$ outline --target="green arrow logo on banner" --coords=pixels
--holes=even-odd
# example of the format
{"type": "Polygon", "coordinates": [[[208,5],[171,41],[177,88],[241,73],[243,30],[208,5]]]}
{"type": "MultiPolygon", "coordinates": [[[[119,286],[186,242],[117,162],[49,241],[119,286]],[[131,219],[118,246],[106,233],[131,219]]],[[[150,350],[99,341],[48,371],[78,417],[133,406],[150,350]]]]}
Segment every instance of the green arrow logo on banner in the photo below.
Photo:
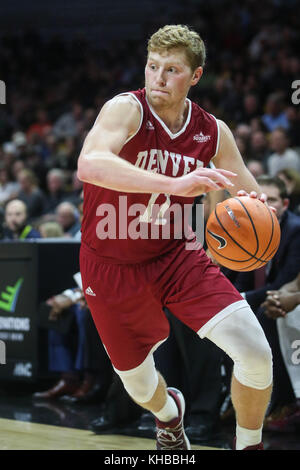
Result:
{"type": "Polygon", "coordinates": [[[14,312],[22,283],[23,283],[23,278],[19,278],[15,285],[16,286],[7,286],[5,290],[6,291],[1,292],[0,297],[0,308],[3,310],[10,312],[14,312]]]}

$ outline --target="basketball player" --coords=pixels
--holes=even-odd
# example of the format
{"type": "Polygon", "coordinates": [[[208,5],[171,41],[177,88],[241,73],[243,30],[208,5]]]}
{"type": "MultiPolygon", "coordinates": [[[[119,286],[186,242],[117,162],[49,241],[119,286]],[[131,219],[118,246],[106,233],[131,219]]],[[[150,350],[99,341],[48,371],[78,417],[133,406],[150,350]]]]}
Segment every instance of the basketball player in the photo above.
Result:
{"type": "Polygon", "coordinates": [[[272,376],[272,359],[270,349],[260,325],[247,303],[201,249],[192,249],[189,235],[178,236],[179,219],[167,213],[179,207],[184,218],[184,204],[192,204],[194,197],[207,192],[227,188],[233,196],[240,190],[265,200],[256,182],[245,166],[231,132],[225,123],[216,119],[187,98],[190,87],[195,86],[202,76],[205,57],[205,47],[199,35],[185,26],[169,25],[158,30],[149,40],[147,61],[145,69],[145,88],[116,96],[104,105],[85,141],[78,162],[78,178],[84,182],[84,214],[82,226],[81,271],[86,298],[100,336],[115,369],[132,399],[155,415],[157,431],[157,449],[191,449],[183,427],[185,404],[181,391],[167,387],[163,378],[154,367],[153,352],[168,336],[169,324],[162,310],[164,306],[203,338],[207,337],[228,354],[235,361],[232,382],[232,401],[235,408],[237,421],[235,449],[262,449],[262,425],[271,390],[272,376]],[[167,220],[170,227],[171,237],[157,236],[157,226],[161,231],[167,220]],[[206,168],[213,158],[215,169],[206,168]]]}

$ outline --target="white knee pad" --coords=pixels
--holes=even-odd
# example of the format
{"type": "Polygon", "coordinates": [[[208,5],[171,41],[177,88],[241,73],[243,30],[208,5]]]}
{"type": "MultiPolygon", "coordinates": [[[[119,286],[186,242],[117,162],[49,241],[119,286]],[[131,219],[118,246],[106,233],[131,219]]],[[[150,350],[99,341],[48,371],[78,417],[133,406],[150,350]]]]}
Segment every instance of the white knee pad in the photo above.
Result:
{"type": "Polygon", "coordinates": [[[206,336],[231,357],[234,362],[233,374],[239,382],[246,386],[257,389],[265,389],[271,385],[273,376],[272,363],[272,353],[262,328],[253,312],[249,306],[243,306],[223,319],[214,326],[209,331],[206,336]]]}
{"type": "Polygon", "coordinates": [[[145,403],[151,400],[156,390],[158,383],[158,375],[154,363],[153,354],[149,354],[145,360],[138,366],[136,368],[125,371],[120,371],[114,368],[116,372],[119,376],[126,390],[131,397],[136,401],[140,403],[145,403]]]}

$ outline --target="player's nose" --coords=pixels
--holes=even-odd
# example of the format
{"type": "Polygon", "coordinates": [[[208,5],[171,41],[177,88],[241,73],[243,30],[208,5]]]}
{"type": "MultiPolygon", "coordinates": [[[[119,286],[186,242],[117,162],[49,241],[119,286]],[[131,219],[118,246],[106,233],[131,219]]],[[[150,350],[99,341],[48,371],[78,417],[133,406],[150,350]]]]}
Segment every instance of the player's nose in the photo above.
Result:
{"type": "Polygon", "coordinates": [[[157,70],[156,79],[156,83],[160,85],[160,86],[164,86],[166,83],[164,70],[163,69],[159,69],[157,70]]]}

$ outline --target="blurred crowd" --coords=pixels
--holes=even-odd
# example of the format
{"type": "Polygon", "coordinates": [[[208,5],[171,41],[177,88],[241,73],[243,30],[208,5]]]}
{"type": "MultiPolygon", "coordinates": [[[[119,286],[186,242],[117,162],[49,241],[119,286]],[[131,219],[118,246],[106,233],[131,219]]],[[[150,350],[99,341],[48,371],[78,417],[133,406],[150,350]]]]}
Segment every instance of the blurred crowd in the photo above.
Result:
{"type": "Polygon", "coordinates": [[[273,176],[279,173],[287,185],[293,211],[299,211],[300,185],[300,106],[293,103],[293,82],[300,79],[300,60],[298,52],[300,43],[299,14],[299,2],[290,1],[269,0],[259,5],[253,0],[248,0],[239,5],[235,2],[219,0],[208,3],[190,0],[179,17],[162,9],[155,22],[145,21],[143,37],[139,41],[129,40],[115,41],[105,45],[87,42],[83,35],[74,37],[68,42],[57,36],[42,38],[36,30],[0,37],[1,79],[6,82],[7,104],[0,107],[0,206],[3,214],[7,202],[16,197],[26,204],[28,221],[40,232],[40,226],[46,223],[42,230],[42,236],[51,235],[78,236],[82,184],[76,177],[77,159],[85,137],[104,102],[119,92],[143,87],[143,71],[146,55],[146,40],[155,29],[166,22],[188,23],[201,33],[207,48],[207,62],[204,75],[198,86],[192,89],[190,97],[218,118],[223,119],[232,129],[238,146],[251,172],[256,176],[266,173],[273,176]]]}
{"type": "MultiPolygon", "coordinates": [[[[277,196],[282,201],[289,200],[289,211],[300,216],[300,105],[292,97],[294,92],[293,83],[300,79],[300,3],[293,0],[269,0],[259,3],[254,0],[247,0],[241,3],[225,0],[203,1],[187,0],[180,17],[161,9],[155,20],[144,19],[143,34],[139,41],[128,39],[106,43],[89,43],[81,34],[66,41],[57,36],[42,38],[38,31],[32,30],[8,36],[0,36],[1,78],[6,84],[6,105],[0,105],[0,239],[10,239],[66,237],[80,240],[80,228],[83,201],[82,184],[76,176],[77,161],[85,136],[92,126],[103,103],[118,93],[143,87],[147,37],[159,27],[168,23],[183,23],[194,27],[201,35],[207,47],[207,61],[203,76],[198,86],[192,89],[190,97],[206,110],[227,123],[233,132],[237,145],[249,169],[256,178],[266,175],[271,178],[278,177],[284,182],[287,194],[277,196]]],[[[221,376],[205,378],[204,363],[194,375],[212,383],[211,390],[216,390],[214,401],[210,406],[215,417],[220,408],[221,376]]],[[[63,380],[57,387],[39,395],[59,396],[75,390],[74,381],[70,387],[63,380]]],[[[202,409],[204,400],[193,400],[199,436],[199,414],[208,415],[210,411],[202,409]]],[[[98,432],[107,428],[106,416],[94,425],[98,432]]],[[[210,350],[209,357],[216,362],[210,370],[217,370],[221,361],[219,352],[214,359],[210,350]]],[[[73,400],[86,397],[86,381],[73,400]]],[[[105,385],[106,393],[112,377],[109,365],[105,385]]],[[[62,339],[58,340],[56,335],[53,348],[62,348],[62,339]]],[[[196,348],[203,348],[199,357],[205,357],[206,346],[197,344],[196,348]]],[[[191,388],[200,397],[197,379],[191,388]]],[[[192,339],[186,334],[186,344],[194,344],[192,339]]],[[[187,348],[180,339],[178,344],[183,351],[187,348]]],[[[166,365],[166,374],[174,369],[170,365],[166,365]]],[[[276,289],[292,279],[287,277],[276,289]]],[[[116,384],[116,395],[120,393],[120,384],[116,384]]],[[[297,244],[300,239],[297,221],[297,244]]],[[[69,372],[72,367],[68,365],[63,372],[69,372]]],[[[164,357],[160,362],[163,370],[164,357]]],[[[207,435],[207,426],[202,433],[207,435]]]]}

